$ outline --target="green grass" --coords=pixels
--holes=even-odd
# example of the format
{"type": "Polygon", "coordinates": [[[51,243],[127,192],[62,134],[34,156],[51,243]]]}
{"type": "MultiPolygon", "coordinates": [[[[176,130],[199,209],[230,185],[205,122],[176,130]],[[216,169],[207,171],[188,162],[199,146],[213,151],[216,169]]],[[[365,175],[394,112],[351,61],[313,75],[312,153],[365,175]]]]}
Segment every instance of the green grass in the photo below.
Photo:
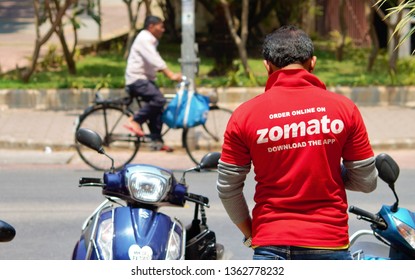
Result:
{"type": "MultiPolygon", "coordinates": [[[[18,75],[13,71],[0,76],[0,89],[35,89],[54,88],[58,89],[69,88],[95,88],[99,87],[112,88],[124,88],[124,72],[126,64],[120,51],[101,51],[99,54],[91,54],[80,57],[77,62],[77,76],[70,76],[65,69],[64,63],[59,69],[37,71],[32,77],[29,83],[25,84],[18,79],[18,75]]],[[[317,65],[314,73],[328,86],[354,86],[387,85],[399,86],[408,85],[413,85],[415,80],[415,58],[411,57],[399,60],[397,75],[393,78],[388,72],[388,59],[386,54],[379,54],[372,72],[366,71],[368,50],[360,49],[351,49],[346,53],[344,61],[340,62],[336,60],[333,52],[316,50],[317,65]]],[[[196,79],[196,85],[208,87],[231,86],[256,86],[253,82],[243,74],[241,64],[236,61],[234,66],[237,70],[220,77],[212,77],[207,74],[213,69],[214,59],[200,55],[199,72],[196,79]]],[[[180,46],[166,44],[160,51],[171,69],[175,71],[180,71],[180,65],[178,61],[180,54],[180,46]]],[[[258,86],[264,86],[267,78],[261,57],[249,59],[249,64],[255,77],[258,86]]],[[[174,83],[159,74],[158,84],[162,87],[173,87],[174,83]]]]}
{"type": "Polygon", "coordinates": [[[340,62],[336,60],[334,54],[327,52],[322,53],[317,52],[318,59],[315,74],[329,86],[336,86],[338,85],[345,86],[405,86],[414,85],[415,71],[415,57],[410,57],[399,59],[397,66],[397,73],[392,76],[389,72],[388,64],[389,64],[388,56],[384,53],[379,54],[371,72],[368,72],[367,69],[369,50],[358,49],[349,50],[344,61],[340,62]]]}

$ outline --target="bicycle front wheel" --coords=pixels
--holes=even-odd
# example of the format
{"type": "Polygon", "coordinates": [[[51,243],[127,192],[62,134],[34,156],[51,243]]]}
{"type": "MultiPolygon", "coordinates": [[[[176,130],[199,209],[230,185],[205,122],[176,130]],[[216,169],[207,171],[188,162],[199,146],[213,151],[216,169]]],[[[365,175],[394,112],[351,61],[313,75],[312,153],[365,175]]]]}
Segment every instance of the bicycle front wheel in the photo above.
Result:
{"type": "MultiPolygon", "coordinates": [[[[103,146],[106,153],[114,159],[114,166],[116,170],[121,169],[124,165],[129,163],[133,160],[139,149],[140,145],[140,139],[135,135],[127,130],[123,125],[128,123],[128,119],[132,113],[116,106],[96,106],[79,117],[79,121],[76,127],[76,131],[80,128],[88,128],[98,133],[101,137],[103,141],[103,146]]],[[[75,146],[79,155],[84,162],[96,170],[108,170],[111,166],[111,161],[105,156],[93,150],[78,143],[75,137],[75,146]]]]}
{"type": "Polygon", "coordinates": [[[196,164],[200,163],[203,156],[209,152],[215,151],[220,152],[223,144],[224,134],[228,121],[232,113],[232,110],[221,108],[215,105],[210,107],[208,114],[207,120],[205,124],[190,128],[183,129],[182,141],[187,153],[193,162],[196,164]]]}

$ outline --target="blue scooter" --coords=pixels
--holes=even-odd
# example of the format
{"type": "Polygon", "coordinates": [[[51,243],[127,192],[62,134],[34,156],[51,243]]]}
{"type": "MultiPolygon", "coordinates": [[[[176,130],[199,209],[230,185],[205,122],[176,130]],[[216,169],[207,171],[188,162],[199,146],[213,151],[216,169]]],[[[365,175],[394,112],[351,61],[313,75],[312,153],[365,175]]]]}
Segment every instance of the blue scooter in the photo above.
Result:
{"type": "Polygon", "coordinates": [[[358,218],[370,222],[371,230],[359,230],[350,237],[351,252],[354,259],[359,260],[411,260],[415,259],[415,213],[405,208],[399,207],[399,199],[395,190],[395,184],[400,172],[399,167],[392,157],[383,153],[376,156],[376,167],[379,173],[379,178],[386,182],[396,198],[396,202],[392,206],[383,205],[378,213],[374,214],[354,206],[349,206],[349,212],[356,214],[358,218]]]}
{"type": "Polygon", "coordinates": [[[206,260],[222,259],[224,249],[222,245],[217,243],[215,233],[208,228],[205,207],[209,207],[209,199],[204,196],[188,192],[188,187],[185,180],[185,174],[190,171],[198,171],[216,168],[221,153],[208,153],[202,160],[199,165],[184,172],[180,182],[175,179],[172,171],[152,165],[140,164],[129,164],[119,171],[114,170],[114,160],[104,152],[100,136],[92,130],[80,128],[77,132],[77,140],[82,144],[110,158],[112,162],[112,169],[104,174],[103,178],[80,178],[79,187],[100,187],[106,199],[85,221],[82,227],[82,234],[74,249],[72,259],[105,260],[181,260],[185,259],[206,260]],[[157,210],[163,206],[172,206],[183,207],[187,201],[195,204],[194,217],[190,225],[185,227],[179,219],[171,217],[157,210]]]}

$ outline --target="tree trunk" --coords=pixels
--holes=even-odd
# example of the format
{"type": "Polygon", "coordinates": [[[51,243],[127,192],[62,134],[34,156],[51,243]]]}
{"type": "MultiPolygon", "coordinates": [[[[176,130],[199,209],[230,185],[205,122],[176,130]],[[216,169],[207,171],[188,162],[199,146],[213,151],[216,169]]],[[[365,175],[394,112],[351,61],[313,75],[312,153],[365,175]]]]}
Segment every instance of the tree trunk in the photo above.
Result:
{"type": "Polygon", "coordinates": [[[151,6],[151,0],[143,0],[146,8],[146,16],[152,15],[151,6]]]}
{"type": "Polygon", "coordinates": [[[209,32],[211,35],[209,38],[210,42],[209,46],[211,49],[211,55],[214,60],[214,66],[208,75],[215,76],[224,75],[232,69],[234,60],[237,56],[235,45],[234,41],[230,38],[230,34],[226,19],[225,20],[224,9],[220,3],[215,2],[215,13],[214,11],[215,19],[211,23],[209,27],[209,32]]]}
{"type": "Polygon", "coordinates": [[[397,71],[397,63],[399,56],[399,49],[400,35],[396,33],[395,33],[392,40],[392,48],[389,60],[389,70],[391,74],[391,75],[395,76],[397,71]]]}
{"type": "Polygon", "coordinates": [[[60,26],[56,31],[56,35],[57,34],[61,44],[64,57],[67,65],[68,73],[71,75],[76,75],[77,71],[76,70],[76,64],[73,56],[74,52],[71,52],[69,49],[64,33],[62,29],[62,26],[60,26]]]}
{"type": "Polygon", "coordinates": [[[176,20],[175,5],[173,4],[173,0],[157,0],[158,6],[162,9],[164,17],[164,21],[167,35],[169,36],[170,41],[180,42],[181,40],[181,35],[177,33],[176,26],[176,20]]]}
{"type": "Polygon", "coordinates": [[[134,0],[121,0],[127,5],[127,9],[129,21],[129,27],[130,25],[129,32],[128,32],[126,45],[124,55],[123,54],[124,59],[127,59],[129,55],[131,46],[132,46],[134,40],[138,30],[137,26],[137,22],[140,8],[143,3],[144,3],[146,10],[146,16],[151,15],[151,0],[142,0],[144,1],[137,0],[137,5],[135,11],[133,7],[134,0]]]}
{"type": "Polygon", "coordinates": [[[129,26],[130,26],[127,38],[127,40],[124,55],[124,59],[127,59],[130,51],[131,46],[134,40],[137,30],[136,23],[137,25],[138,12],[142,2],[137,2],[137,8],[134,13],[133,8],[133,0],[123,0],[123,1],[127,6],[128,15],[129,21],[129,26]]]}
{"type": "MultiPolygon", "coordinates": [[[[397,62],[399,57],[399,53],[400,33],[395,31],[397,26],[401,20],[403,15],[401,11],[396,13],[396,19],[393,23],[391,18],[386,16],[380,8],[380,7],[376,2],[376,0],[372,0],[372,2],[375,6],[374,8],[380,17],[383,19],[387,26],[389,31],[392,36],[391,40],[392,44],[390,51],[389,62],[388,64],[389,68],[389,72],[394,80],[396,74],[397,68],[397,62]]],[[[398,0],[396,6],[401,5],[405,0],[398,0]]]]}
{"type": "MultiPolygon", "coordinates": [[[[76,64],[73,56],[75,52],[70,50],[67,43],[64,31],[62,20],[61,20],[59,24],[56,26],[55,31],[60,41],[64,57],[67,65],[68,73],[71,75],[76,75],[76,64]]],[[[60,4],[58,0],[54,0],[55,5],[56,9],[60,10],[60,4]]],[[[50,15],[50,22],[54,22],[52,10],[49,11],[50,15]]],[[[76,40],[76,27],[72,24],[75,37],[75,40],[76,40]]],[[[74,4],[78,1],[76,0],[71,2],[73,3],[74,4]]],[[[76,43],[76,41],[73,48],[75,49],[76,43]]]]}
{"type": "Polygon", "coordinates": [[[370,72],[372,71],[373,67],[380,49],[379,45],[379,41],[374,24],[374,21],[375,13],[374,9],[370,7],[370,11],[368,16],[368,20],[367,20],[369,28],[368,32],[371,39],[371,51],[369,55],[368,60],[367,71],[370,72]]]}
{"type": "Polygon", "coordinates": [[[221,3],[224,10],[227,23],[229,29],[232,37],[237,47],[240,59],[244,68],[244,72],[249,77],[251,72],[248,63],[248,57],[246,49],[246,42],[248,34],[248,28],[249,0],[243,0],[242,3],[241,32],[241,36],[238,36],[237,30],[233,22],[229,7],[229,3],[225,0],[221,0],[221,3]]]}
{"type": "MultiPolygon", "coordinates": [[[[35,13],[35,22],[36,36],[35,45],[32,56],[31,64],[29,67],[22,71],[21,76],[22,81],[26,83],[29,82],[31,76],[35,71],[38,59],[39,59],[41,47],[48,41],[54,32],[57,27],[61,22],[62,18],[65,14],[65,13],[68,8],[75,0],[65,0],[64,4],[58,11],[54,22],[51,22],[52,26],[50,28],[42,38],[40,32],[40,18],[39,9],[40,5],[39,0],[33,0],[34,9],[35,13]]],[[[48,3],[48,1],[44,1],[48,3]]]]}
{"type": "Polygon", "coordinates": [[[40,54],[41,47],[43,44],[39,37],[35,42],[35,46],[32,55],[31,63],[30,66],[26,68],[20,73],[21,79],[24,83],[28,83],[30,80],[30,78],[36,69],[37,61],[40,54]]]}
{"type": "Polygon", "coordinates": [[[344,56],[344,52],[345,44],[347,33],[347,26],[345,16],[345,9],[346,1],[344,0],[340,0],[339,7],[339,11],[338,9],[339,15],[340,33],[341,39],[340,44],[337,46],[336,51],[336,57],[338,61],[342,61],[344,56]]]}

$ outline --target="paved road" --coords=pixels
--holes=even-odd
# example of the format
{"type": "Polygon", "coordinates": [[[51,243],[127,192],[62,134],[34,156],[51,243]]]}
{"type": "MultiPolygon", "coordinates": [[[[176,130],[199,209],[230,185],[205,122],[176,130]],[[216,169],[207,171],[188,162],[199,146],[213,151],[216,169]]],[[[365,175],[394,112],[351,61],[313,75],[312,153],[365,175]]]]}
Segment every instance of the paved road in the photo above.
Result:
{"type": "MultiPolygon", "coordinates": [[[[13,165],[6,165],[11,169],[4,169],[5,166],[0,165],[0,179],[2,183],[2,194],[0,198],[0,218],[16,226],[17,234],[13,242],[0,244],[0,259],[31,260],[66,260],[70,258],[73,247],[80,234],[81,226],[85,219],[97,206],[103,199],[100,189],[94,188],[78,188],[77,184],[80,177],[101,177],[102,173],[90,170],[84,165],[78,165],[74,163],[67,165],[13,165]]],[[[210,200],[210,208],[206,209],[208,226],[216,232],[218,241],[225,245],[226,259],[251,259],[252,251],[242,246],[239,232],[229,219],[220,202],[215,187],[216,173],[212,172],[187,174],[186,178],[190,191],[208,196],[210,200]]],[[[348,192],[348,198],[350,205],[356,205],[368,211],[377,211],[381,204],[391,204],[395,201],[391,192],[384,183],[379,183],[376,191],[369,194],[364,194],[356,192],[348,192]]],[[[403,208],[415,209],[415,193],[412,188],[415,174],[415,167],[412,160],[413,169],[403,169],[396,188],[403,208]]],[[[190,222],[193,215],[193,206],[190,202],[186,207],[164,207],[162,211],[179,218],[186,225],[190,222]]],[[[254,181],[252,173],[247,178],[245,192],[249,205],[253,206],[252,198],[254,190],[254,181]]],[[[350,231],[354,232],[360,228],[369,229],[367,222],[357,220],[356,216],[350,215],[350,231]]],[[[395,154],[399,160],[415,156],[413,152],[395,154]]],[[[164,163],[172,168],[178,163],[169,160],[164,163]]],[[[182,172],[175,172],[177,180],[181,177],[182,172]]]]}

